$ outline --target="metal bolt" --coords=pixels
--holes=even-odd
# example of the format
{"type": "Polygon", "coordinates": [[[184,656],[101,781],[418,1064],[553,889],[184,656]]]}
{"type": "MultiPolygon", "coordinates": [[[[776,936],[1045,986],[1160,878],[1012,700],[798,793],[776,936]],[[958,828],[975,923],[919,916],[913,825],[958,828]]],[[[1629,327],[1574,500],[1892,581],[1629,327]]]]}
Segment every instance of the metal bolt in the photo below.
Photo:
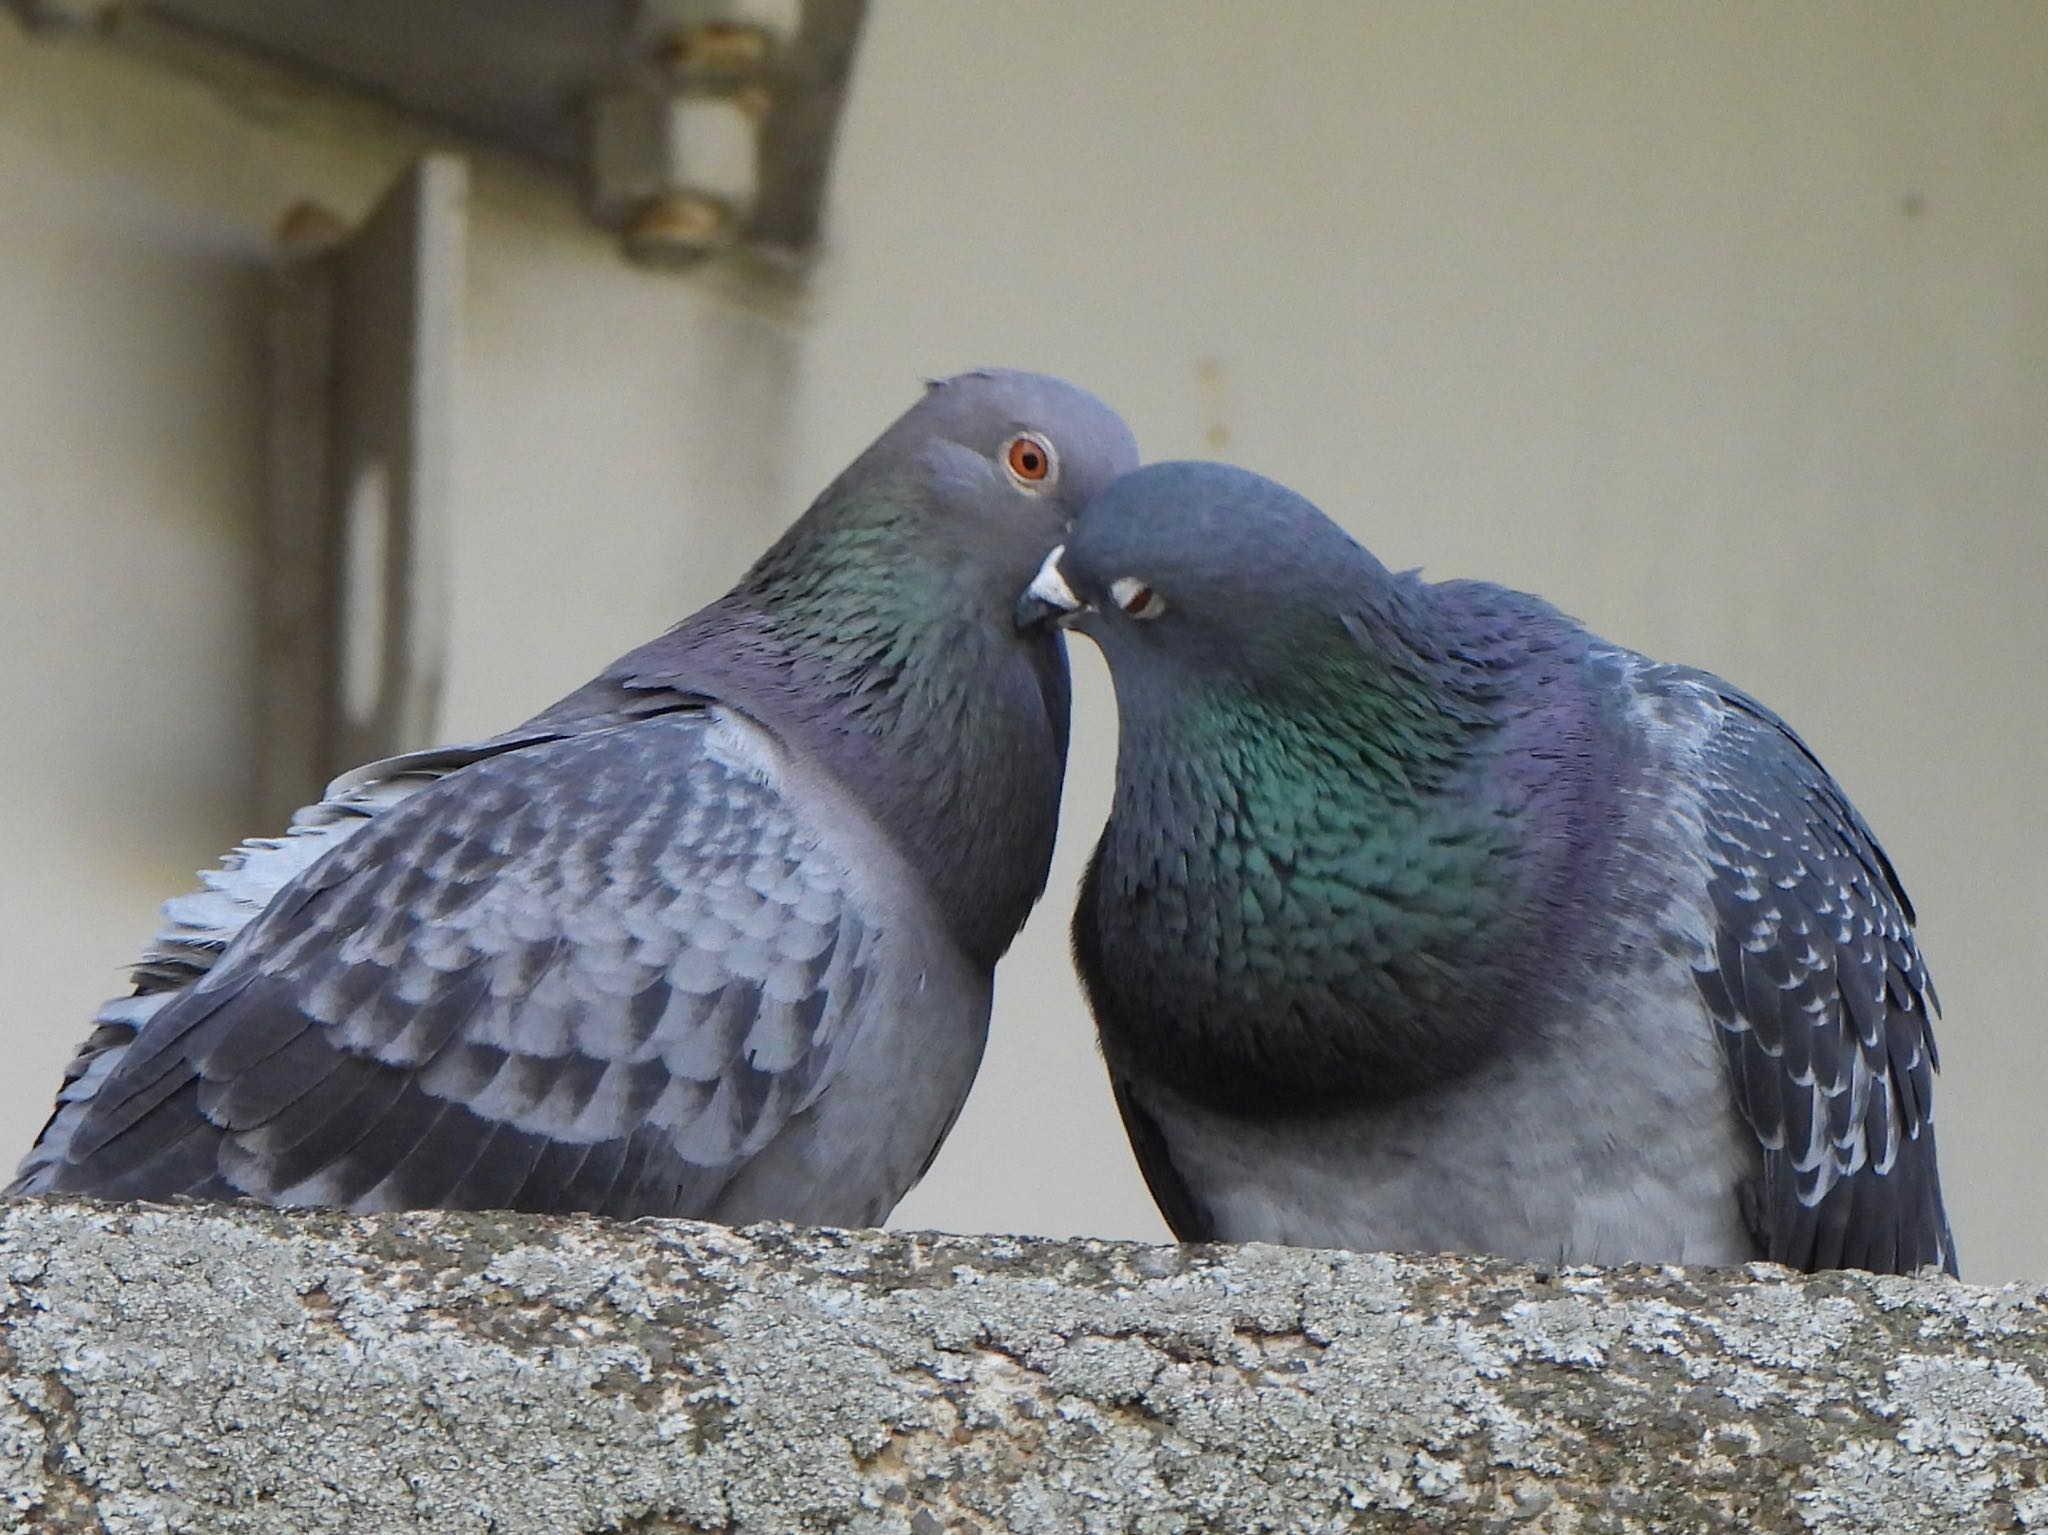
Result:
{"type": "Polygon", "coordinates": [[[289,262],[303,260],[323,255],[343,244],[352,232],[350,224],[339,213],[316,202],[300,201],[288,208],[276,225],[274,238],[280,257],[289,262]]]}
{"type": "Polygon", "coordinates": [[[722,200],[695,192],[672,192],[655,197],[642,204],[628,220],[621,235],[627,256],[643,265],[672,267],[692,264],[734,243],[738,235],[737,220],[731,207],[722,200]]]}
{"type": "Polygon", "coordinates": [[[730,21],[709,22],[668,35],[655,46],[656,64],[673,76],[692,79],[740,77],[758,73],[766,63],[772,45],[770,37],[760,28],[730,21]]]}

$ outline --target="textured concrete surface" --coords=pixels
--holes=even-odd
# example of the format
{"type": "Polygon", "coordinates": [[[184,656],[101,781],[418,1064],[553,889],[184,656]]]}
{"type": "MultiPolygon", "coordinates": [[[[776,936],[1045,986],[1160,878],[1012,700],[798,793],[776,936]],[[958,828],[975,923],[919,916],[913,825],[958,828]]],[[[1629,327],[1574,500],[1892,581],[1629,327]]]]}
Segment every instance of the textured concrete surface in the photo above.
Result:
{"type": "Polygon", "coordinates": [[[1851,1275],[1563,1270],[1263,1248],[1213,1249],[425,1213],[373,1218],[23,1202],[0,1207],[0,1514],[9,1529],[67,1531],[944,1532],[1467,1530],[1920,1532],[2048,1529],[2048,1291],[1851,1275]]]}

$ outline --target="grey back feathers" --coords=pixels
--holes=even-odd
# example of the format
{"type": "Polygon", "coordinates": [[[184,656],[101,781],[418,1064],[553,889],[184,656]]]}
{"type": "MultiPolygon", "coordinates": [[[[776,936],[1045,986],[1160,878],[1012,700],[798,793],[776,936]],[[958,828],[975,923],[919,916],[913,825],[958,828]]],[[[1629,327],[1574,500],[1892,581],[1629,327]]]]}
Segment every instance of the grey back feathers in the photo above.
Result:
{"type": "Polygon", "coordinates": [[[182,1195],[379,1208],[441,1205],[862,1224],[881,1220],[929,1162],[972,1082],[985,1034],[992,966],[1044,884],[1064,757],[1066,680],[1058,645],[1014,627],[1009,601],[1082,500],[1136,461],[1127,430],[1100,402],[1053,379],[991,371],[939,384],[849,469],[732,592],[520,728],[486,742],[407,756],[347,775],[283,837],[247,844],[167,912],[167,927],[135,972],[135,993],[104,1008],[14,1189],[153,1198],[182,1195]],[[999,457],[1020,432],[1051,445],[1060,473],[1024,482],[999,457]]]}
{"type": "Polygon", "coordinates": [[[1120,1107],[1160,1205],[1182,1236],[1505,1254],[1534,1261],[1775,1261],[1896,1271],[1956,1261],[1939,1190],[1931,1115],[1934,999],[1901,882],[1867,826],[1806,745],[1775,715],[1714,676],[1653,662],[1594,636],[1538,599],[1485,584],[1393,575],[1300,497],[1240,469],[1169,463],[1130,474],[1084,510],[1057,565],[1076,624],[1102,644],[1116,687],[1122,724],[1115,801],[1075,912],[1075,946],[1120,1107]]]}

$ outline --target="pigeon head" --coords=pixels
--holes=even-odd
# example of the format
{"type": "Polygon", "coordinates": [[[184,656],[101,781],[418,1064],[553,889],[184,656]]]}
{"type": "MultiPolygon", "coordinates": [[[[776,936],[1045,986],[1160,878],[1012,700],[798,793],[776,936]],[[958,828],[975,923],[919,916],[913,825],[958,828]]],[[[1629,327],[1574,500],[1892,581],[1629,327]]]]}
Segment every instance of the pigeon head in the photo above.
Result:
{"type": "Polygon", "coordinates": [[[895,545],[882,559],[908,562],[899,572],[908,580],[930,579],[1005,620],[1018,589],[1065,534],[1079,508],[1138,462],[1136,443],[1122,419],[1094,396],[1055,377],[988,368],[936,381],[824,494],[810,516],[836,540],[859,546],[895,545]]]}
{"type": "Polygon", "coordinates": [[[1171,461],[1126,474],[1084,508],[1063,547],[1048,556],[1018,605],[1020,622],[1057,621],[1088,634],[1103,648],[1128,709],[1147,683],[1205,694],[1230,686],[1282,698],[1337,672],[1360,671],[1370,660],[1358,641],[1362,626],[1402,627],[1420,587],[1412,578],[1395,576],[1305,498],[1255,473],[1220,464],[1171,461]]]}

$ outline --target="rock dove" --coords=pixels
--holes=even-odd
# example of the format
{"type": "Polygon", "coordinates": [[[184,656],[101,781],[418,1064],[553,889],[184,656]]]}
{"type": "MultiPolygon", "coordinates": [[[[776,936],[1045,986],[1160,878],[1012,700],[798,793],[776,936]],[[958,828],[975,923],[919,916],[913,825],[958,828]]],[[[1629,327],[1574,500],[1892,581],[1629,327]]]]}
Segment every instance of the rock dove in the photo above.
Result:
{"type": "Polygon", "coordinates": [[[1129,430],[1097,399],[1049,377],[989,370],[937,383],[835,481],[730,592],[517,729],[483,742],[405,755],[347,773],[281,837],[248,842],[167,911],[168,924],[134,972],[134,993],[104,1008],[11,1192],[227,1199],[379,1209],[435,1206],[877,1224],[927,1167],[966,1096],[984,1047],[994,968],[1042,890],[1052,849],[1068,731],[1068,678],[1061,646],[1016,625],[1015,596],[1088,495],[1137,462],[1129,430]]]}
{"type": "Polygon", "coordinates": [[[1935,995],[1912,935],[1913,911],[1891,861],[1809,747],[1763,704],[1708,673],[1656,662],[1597,637],[1538,598],[1484,583],[1392,574],[1309,503],[1277,484],[1225,465],[1175,463],[1135,471],[1088,505],[1020,603],[1021,618],[1056,611],[1098,641],[1112,673],[1121,729],[1113,808],[1081,889],[1072,938],[1118,1104],[1154,1196],[1181,1238],[1493,1254],[1538,1263],[1775,1261],[1800,1268],[1955,1269],[1931,1126],[1935,995]]]}

